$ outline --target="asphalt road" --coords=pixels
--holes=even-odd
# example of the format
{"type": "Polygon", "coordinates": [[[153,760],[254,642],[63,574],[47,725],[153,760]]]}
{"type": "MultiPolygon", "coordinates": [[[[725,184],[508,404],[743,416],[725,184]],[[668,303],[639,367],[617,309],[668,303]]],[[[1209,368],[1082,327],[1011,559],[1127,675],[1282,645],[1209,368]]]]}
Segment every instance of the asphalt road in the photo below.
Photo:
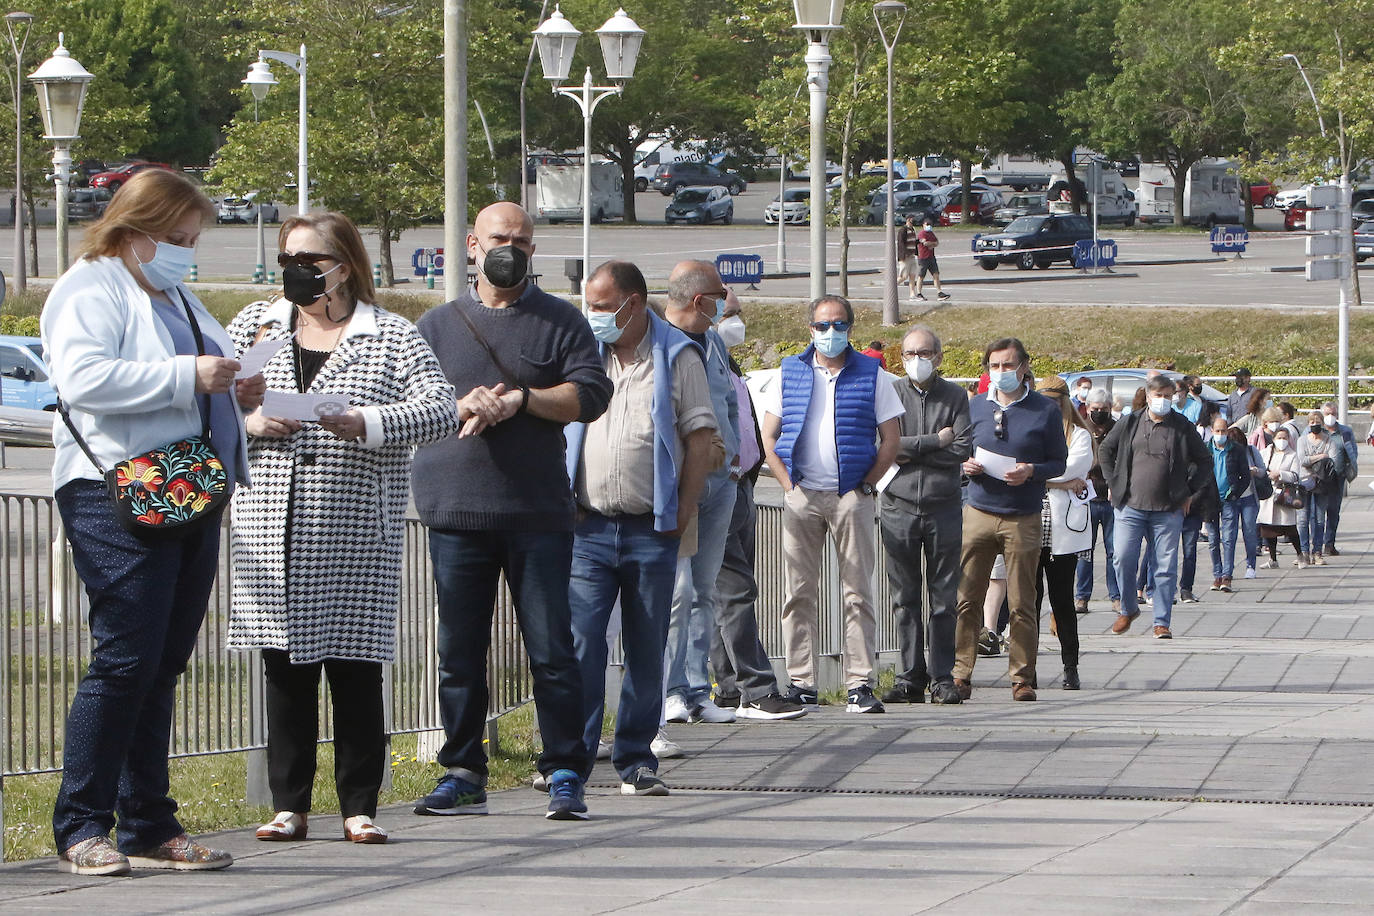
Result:
{"type": "MultiPolygon", "coordinates": [[[[970,243],[975,227],[940,229],[942,275],[956,302],[1013,305],[1105,304],[1322,309],[1335,307],[1338,292],[1334,283],[1306,283],[1301,270],[1304,259],[1304,234],[1282,232],[1279,211],[1257,211],[1258,228],[1243,259],[1213,256],[1205,232],[1103,227],[1102,236],[1119,242],[1118,268],[1115,275],[1090,277],[1062,265],[1023,273],[1006,264],[995,271],[984,271],[972,262],[970,243]]],[[[776,186],[757,184],[736,198],[737,217],[735,226],[664,226],[661,221],[667,198],[652,190],[636,195],[642,225],[628,226],[613,222],[591,227],[592,264],[614,256],[635,261],[654,285],[661,287],[675,263],[684,258],[712,258],[726,252],[761,254],[767,274],[793,272],[797,277],[766,280],[754,296],[800,298],[808,296],[809,228],[788,226],[780,252],[777,227],[763,225],[761,211],[776,193],[776,186]]],[[[255,229],[250,226],[210,226],[199,243],[199,275],[202,281],[245,282],[251,277],[255,260],[255,229]]],[[[884,235],[881,227],[852,227],[849,233],[850,298],[880,301],[884,235]]],[[[537,226],[535,269],[543,274],[542,284],[551,290],[567,289],[562,261],[581,256],[581,225],[537,226]]],[[[407,231],[391,251],[399,279],[407,276],[413,250],[442,246],[441,226],[407,231]]],[[[39,275],[51,277],[54,271],[52,229],[39,229],[39,275]]],[[[837,271],[841,255],[840,232],[831,228],[827,237],[829,270],[837,271]]],[[[0,270],[10,275],[10,245],[0,243],[0,270]]],[[[275,250],[275,227],[267,228],[267,251],[275,250]]],[[[364,233],[370,251],[376,258],[377,236],[364,233]]],[[[422,288],[422,280],[412,278],[406,286],[422,288]]],[[[832,277],[828,288],[839,290],[838,278],[832,277]]],[[[73,249],[79,244],[79,228],[73,232],[73,249]]]]}

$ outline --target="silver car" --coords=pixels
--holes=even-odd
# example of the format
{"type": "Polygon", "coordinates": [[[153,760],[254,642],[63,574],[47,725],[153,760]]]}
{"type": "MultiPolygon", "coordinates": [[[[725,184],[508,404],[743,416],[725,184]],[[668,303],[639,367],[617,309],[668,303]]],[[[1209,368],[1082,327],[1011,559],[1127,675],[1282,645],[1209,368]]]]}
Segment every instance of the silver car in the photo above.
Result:
{"type": "MultiPolygon", "coordinates": [[[[227,196],[218,203],[216,218],[217,223],[253,223],[257,221],[259,205],[257,201],[257,192],[251,192],[241,197],[227,196]]],[[[279,221],[279,211],[275,203],[265,202],[260,204],[264,223],[274,223],[279,221]]]]}

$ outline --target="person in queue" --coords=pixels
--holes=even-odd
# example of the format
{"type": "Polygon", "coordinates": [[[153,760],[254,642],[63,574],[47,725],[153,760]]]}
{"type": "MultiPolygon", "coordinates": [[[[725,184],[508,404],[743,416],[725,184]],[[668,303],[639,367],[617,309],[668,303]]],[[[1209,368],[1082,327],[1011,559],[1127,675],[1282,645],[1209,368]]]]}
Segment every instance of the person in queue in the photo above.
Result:
{"type": "MultiPolygon", "coordinates": [[[[93,651],[66,718],[62,777],[52,817],[60,870],[81,875],[119,875],[136,868],[188,870],[227,868],[233,857],[189,839],[176,816],[177,804],[169,795],[168,755],[175,686],[192,653],[217,570],[221,527],[218,513],[187,533],[158,540],[129,532],[117,520],[103,477],[62,421],[54,425],[53,487],[76,570],[87,590],[93,651]],[[117,846],[108,836],[117,825],[117,846]]],[[[41,333],[51,378],[79,435],[103,466],[112,467],[140,453],[201,433],[206,426],[232,488],[249,480],[241,409],[257,408],[265,391],[262,376],[235,380],[239,368],[230,339],[182,281],[192,264],[203,225],[215,216],[214,206],[192,182],[175,172],[151,168],[132,177],[86,234],[81,257],[53,286],[41,315],[41,333]]]]}
{"type": "Polygon", "coordinates": [[[1269,558],[1261,566],[1268,569],[1278,569],[1277,546],[1279,538],[1287,538],[1297,555],[1303,553],[1297,526],[1298,510],[1280,498],[1286,487],[1290,496],[1302,498],[1301,484],[1304,473],[1288,429],[1282,425],[1274,432],[1272,443],[1261,451],[1266,471],[1273,484],[1274,492],[1270,499],[1262,501],[1258,513],[1258,533],[1269,558]]]}
{"type": "Polygon", "coordinates": [[[382,666],[394,660],[400,595],[404,524],[413,446],[442,439],[458,430],[454,394],[431,350],[409,321],[378,307],[363,239],[344,214],[326,212],[288,218],[278,234],[284,298],[251,303],[231,322],[228,331],[241,355],[260,341],[285,341],[263,368],[266,384],[274,391],[336,395],[349,409],[308,422],[255,412],[246,418],[253,488],[240,493],[233,509],[234,585],[228,647],[261,652],[266,684],[268,782],[277,814],[255,832],[260,841],[305,839],[315,773],[321,672],[327,676],[334,715],[335,782],[346,840],[363,844],[385,843],[388,833],[374,822],[387,753],[382,666]]]}
{"type": "MultiPolygon", "coordinates": [[[[1098,388],[1090,391],[1086,398],[1085,424],[1093,439],[1094,460],[1088,476],[1094,491],[1089,501],[1090,516],[1089,520],[1094,549],[1100,532],[1104,549],[1106,593],[1114,612],[1120,612],[1120,590],[1114,563],[1114,518],[1109,496],[1109,488],[1096,455],[1097,449],[1116,423],[1112,416],[1110,396],[1105,389],[1098,388]]],[[[1076,575],[1075,594],[1075,611],[1081,615],[1087,613],[1093,590],[1093,551],[1090,549],[1079,556],[1076,575]]]]}

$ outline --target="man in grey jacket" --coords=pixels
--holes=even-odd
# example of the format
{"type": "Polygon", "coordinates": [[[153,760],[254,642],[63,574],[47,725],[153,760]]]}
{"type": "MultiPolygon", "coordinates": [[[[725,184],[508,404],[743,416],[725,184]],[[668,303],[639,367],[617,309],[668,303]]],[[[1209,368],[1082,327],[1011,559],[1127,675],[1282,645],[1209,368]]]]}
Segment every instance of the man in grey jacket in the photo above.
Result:
{"type": "Polygon", "coordinates": [[[930,328],[916,324],[904,336],[901,353],[907,376],[892,382],[906,411],[901,417],[896,473],[882,494],[880,523],[901,656],[894,687],[883,696],[883,702],[922,703],[929,684],[932,702],[957,705],[962,700],[953,683],[957,589],[959,583],[962,536],[962,509],[960,497],[960,466],[972,451],[967,391],[936,374],[943,357],[940,339],[930,328]],[[929,633],[923,632],[923,604],[929,607],[929,633]]]}

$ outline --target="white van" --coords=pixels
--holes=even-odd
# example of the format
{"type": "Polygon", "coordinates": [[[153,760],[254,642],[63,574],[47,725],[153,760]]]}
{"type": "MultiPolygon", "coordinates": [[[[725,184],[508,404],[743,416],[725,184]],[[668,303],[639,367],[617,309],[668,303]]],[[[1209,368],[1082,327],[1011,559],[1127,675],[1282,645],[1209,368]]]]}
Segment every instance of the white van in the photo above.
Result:
{"type": "Polygon", "coordinates": [[[916,177],[929,180],[941,185],[948,183],[956,178],[958,173],[956,165],[948,157],[932,154],[912,158],[908,160],[907,177],[916,177]]]}
{"type": "Polygon", "coordinates": [[[1161,163],[1141,162],[1140,167],[1139,182],[1136,193],[1139,221],[1145,225],[1160,224],[1172,224],[1174,220],[1174,179],[1167,166],[1161,163]]]}
{"type": "Polygon", "coordinates": [[[687,145],[681,148],[673,146],[665,140],[651,140],[637,146],[634,173],[635,192],[647,191],[659,166],[664,164],[682,161],[705,161],[705,153],[703,148],[695,145],[687,145]]]}
{"type": "MultiPolygon", "coordinates": [[[[548,219],[550,223],[581,220],[583,215],[582,204],[582,189],[583,173],[581,163],[574,165],[538,165],[536,173],[536,216],[548,219]]],[[[592,222],[598,223],[610,218],[624,218],[623,179],[620,165],[612,162],[594,161],[591,166],[590,208],[592,222]]]]}
{"type": "Polygon", "coordinates": [[[1194,164],[1189,170],[1184,197],[1184,223],[1209,227],[1220,224],[1240,223],[1244,209],[1241,194],[1241,185],[1235,161],[1220,159],[1209,159],[1194,164]]]}
{"type": "MultiPolygon", "coordinates": [[[[1120,174],[1104,160],[1098,160],[1096,169],[1090,168],[1086,163],[1078,166],[1076,170],[1077,177],[1089,188],[1087,194],[1089,206],[1084,215],[1092,219],[1094,199],[1098,223],[1117,222],[1122,223],[1127,227],[1134,225],[1136,218],[1136,202],[1120,174]],[[1097,175],[1097,186],[1094,190],[1089,183],[1089,177],[1094,171],[1097,175]]],[[[1072,213],[1072,205],[1067,178],[1061,173],[1048,189],[1049,205],[1051,213],[1072,213]]]]}
{"type": "Polygon", "coordinates": [[[986,183],[991,186],[1009,186],[1017,191],[1044,189],[1049,185],[1057,166],[1054,162],[1038,160],[1029,155],[1017,154],[999,154],[984,160],[984,166],[973,168],[973,181],[986,183]]]}

